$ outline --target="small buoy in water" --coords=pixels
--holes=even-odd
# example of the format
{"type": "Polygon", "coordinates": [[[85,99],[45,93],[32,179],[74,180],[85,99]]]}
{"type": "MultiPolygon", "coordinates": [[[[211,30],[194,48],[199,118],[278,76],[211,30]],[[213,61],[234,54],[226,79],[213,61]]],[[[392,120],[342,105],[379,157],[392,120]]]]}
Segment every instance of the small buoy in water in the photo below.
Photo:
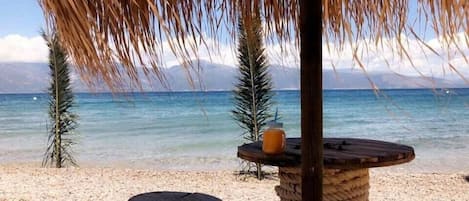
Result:
{"type": "Polygon", "coordinates": [[[33,97],[33,100],[37,100],[37,97],[33,97]]]}

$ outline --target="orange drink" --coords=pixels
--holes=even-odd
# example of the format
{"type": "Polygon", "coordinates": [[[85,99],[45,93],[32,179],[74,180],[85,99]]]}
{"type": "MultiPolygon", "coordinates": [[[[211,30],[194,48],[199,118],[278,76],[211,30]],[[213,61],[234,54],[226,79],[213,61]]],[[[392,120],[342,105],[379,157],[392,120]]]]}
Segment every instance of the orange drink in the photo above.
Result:
{"type": "Polygon", "coordinates": [[[263,135],[263,139],[262,148],[263,152],[267,154],[280,154],[284,152],[285,148],[285,133],[282,128],[281,129],[282,125],[281,123],[272,123],[268,129],[264,131],[263,135]]]}

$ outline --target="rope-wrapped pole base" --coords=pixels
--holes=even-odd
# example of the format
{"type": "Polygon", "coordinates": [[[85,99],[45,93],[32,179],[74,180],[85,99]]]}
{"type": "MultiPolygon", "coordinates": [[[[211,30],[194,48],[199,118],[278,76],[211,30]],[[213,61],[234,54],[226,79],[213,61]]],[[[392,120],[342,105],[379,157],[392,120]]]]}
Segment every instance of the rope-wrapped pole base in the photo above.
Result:
{"type": "MultiPolygon", "coordinates": [[[[323,179],[323,201],[368,201],[369,189],[369,172],[367,168],[363,169],[346,170],[336,169],[325,169],[323,179]]],[[[275,187],[277,194],[281,199],[281,201],[301,201],[301,167],[279,167],[279,171],[280,185],[275,187]]]]}

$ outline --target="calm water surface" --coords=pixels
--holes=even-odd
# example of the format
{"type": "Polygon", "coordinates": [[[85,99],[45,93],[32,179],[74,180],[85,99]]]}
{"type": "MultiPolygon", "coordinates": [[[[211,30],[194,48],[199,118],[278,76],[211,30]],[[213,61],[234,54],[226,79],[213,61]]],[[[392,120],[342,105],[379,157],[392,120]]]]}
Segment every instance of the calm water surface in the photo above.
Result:
{"type": "MultiPolygon", "coordinates": [[[[230,112],[233,106],[230,92],[173,92],[171,93],[138,93],[123,97],[116,97],[109,94],[77,94],[75,111],[80,117],[76,137],[75,156],[83,166],[113,167],[117,166],[143,168],[170,169],[236,169],[239,162],[236,158],[236,147],[243,143],[241,131],[231,117],[230,112]]],[[[378,96],[369,90],[327,90],[324,94],[324,137],[352,137],[376,139],[406,144],[416,147],[417,158],[412,163],[398,167],[419,171],[469,171],[469,89],[432,90],[383,90],[385,96],[378,96]]],[[[47,94],[0,94],[0,164],[41,162],[46,145],[48,120],[47,111],[47,94]]],[[[300,133],[300,118],[299,91],[276,91],[275,100],[288,137],[298,137],[300,133]]]]}

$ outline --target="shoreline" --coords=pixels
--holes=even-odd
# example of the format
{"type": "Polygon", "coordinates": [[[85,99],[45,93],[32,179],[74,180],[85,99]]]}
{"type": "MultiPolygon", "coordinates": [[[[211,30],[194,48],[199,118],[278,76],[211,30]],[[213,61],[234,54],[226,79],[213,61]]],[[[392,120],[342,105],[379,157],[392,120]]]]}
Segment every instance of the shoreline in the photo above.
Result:
{"type": "MultiPolygon", "coordinates": [[[[94,169],[99,169],[101,168],[138,170],[153,171],[175,171],[198,172],[208,172],[229,171],[234,172],[240,169],[241,159],[233,158],[235,159],[227,159],[224,161],[219,161],[215,163],[211,163],[206,161],[197,161],[197,162],[182,160],[176,163],[170,159],[158,160],[146,160],[130,161],[126,160],[112,161],[97,161],[93,160],[85,161],[78,161],[78,166],[71,168],[94,169]]],[[[436,164],[431,161],[419,159],[418,157],[411,161],[412,162],[392,166],[372,168],[371,171],[384,172],[402,172],[412,174],[431,174],[435,173],[442,174],[465,174],[469,175],[469,163],[460,163],[457,167],[454,164],[444,163],[448,161],[440,161],[436,164]]],[[[0,168],[43,168],[41,165],[42,161],[37,160],[35,161],[11,162],[0,162],[0,168]]],[[[268,172],[277,171],[277,167],[273,166],[263,166],[268,172]]],[[[451,159],[449,162],[455,163],[451,159]]]]}
{"type": "MultiPolygon", "coordinates": [[[[245,200],[279,200],[274,190],[275,186],[279,184],[278,178],[274,177],[260,181],[252,177],[235,176],[232,171],[187,171],[165,170],[152,170],[121,168],[64,168],[60,169],[50,168],[40,168],[10,165],[6,166],[2,165],[0,169],[0,200],[111,200],[127,200],[131,197],[142,193],[160,191],[197,192],[208,194],[224,200],[240,201],[245,200]]],[[[464,173],[414,173],[404,172],[391,168],[370,169],[370,200],[469,200],[469,195],[467,191],[469,184],[464,178],[469,172],[464,173]]]]}

